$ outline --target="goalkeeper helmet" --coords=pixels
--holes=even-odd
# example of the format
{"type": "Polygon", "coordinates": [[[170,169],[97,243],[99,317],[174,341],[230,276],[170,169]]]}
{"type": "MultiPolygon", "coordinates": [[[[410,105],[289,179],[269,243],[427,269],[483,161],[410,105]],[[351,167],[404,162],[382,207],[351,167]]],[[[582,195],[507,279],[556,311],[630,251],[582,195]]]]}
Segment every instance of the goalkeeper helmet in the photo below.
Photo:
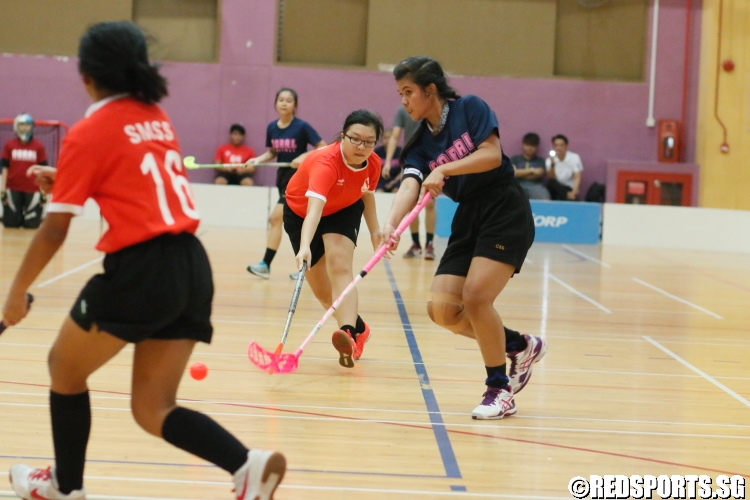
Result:
{"type": "Polygon", "coordinates": [[[13,129],[19,139],[23,142],[28,142],[32,138],[33,134],[34,121],[31,115],[27,113],[23,113],[16,116],[13,123],[13,129]],[[26,131],[20,132],[18,126],[22,124],[29,124],[30,128],[26,131]]]}

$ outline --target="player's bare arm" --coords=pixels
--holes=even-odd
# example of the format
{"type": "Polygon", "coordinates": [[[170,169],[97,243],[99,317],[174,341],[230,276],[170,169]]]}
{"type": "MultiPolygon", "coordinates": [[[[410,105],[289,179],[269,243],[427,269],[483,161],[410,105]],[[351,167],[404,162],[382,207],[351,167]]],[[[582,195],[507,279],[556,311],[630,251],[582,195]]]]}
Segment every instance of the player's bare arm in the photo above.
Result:
{"type": "Polygon", "coordinates": [[[9,326],[13,326],[22,320],[28,312],[28,301],[26,293],[28,289],[65,241],[73,214],[67,213],[50,213],[34,236],[11,287],[3,309],[3,322],[9,326]]]}
{"type": "Polygon", "coordinates": [[[268,162],[276,158],[277,154],[275,149],[272,148],[262,154],[254,158],[249,159],[245,164],[247,168],[253,168],[253,171],[256,164],[268,162]]]}
{"type": "Polygon", "coordinates": [[[390,248],[385,257],[390,258],[398,247],[400,236],[393,234],[395,229],[406,214],[411,211],[418,201],[418,195],[420,191],[420,186],[416,179],[410,177],[403,180],[400,188],[395,197],[389,214],[383,227],[382,234],[382,242],[390,248]]]}
{"type": "Polygon", "coordinates": [[[377,250],[381,243],[381,232],[377,217],[376,205],[374,193],[367,192],[363,194],[362,198],[364,205],[364,210],[363,215],[369,231],[374,250],[377,250]]]}
{"type": "MultiPolygon", "coordinates": [[[[297,169],[308,155],[310,151],[304,153],[292,160],[291,164],[291,168],[297,169]]],[[[318,149],[326,146],[327,144],[325,141],[321,140],[313,148],[318,149]]]]}
{"type": "Polygon", "coordinates": [[[296,257],[298,269],[301,270],[303,262],[307,262],[309,268],[312,260],[310,245],[319,223],[325,203],[323,200],[311,196],[308,200],[308,206],[301,232],[300,245],[300,249],[296,257]]]}
{"type": "Polygon", "coordinates": [[[27,169],[27,176],[36,178],[34,180],[44,194],[50,194],[56,175],[57,169],[53,167],[40,165],[33,165],[27,169]]]}

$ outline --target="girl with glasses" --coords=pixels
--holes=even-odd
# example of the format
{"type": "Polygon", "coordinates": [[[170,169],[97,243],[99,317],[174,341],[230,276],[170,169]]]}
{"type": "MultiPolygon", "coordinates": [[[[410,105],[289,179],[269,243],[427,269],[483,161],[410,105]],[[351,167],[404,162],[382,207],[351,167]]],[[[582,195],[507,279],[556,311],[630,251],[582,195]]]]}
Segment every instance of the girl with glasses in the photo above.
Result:
{"type": "MultiPolygon", "coordinates": [[[[381,240],[375,205],[374,192],[381,174],[381,160],[373,150],[383,132],[383,126],[379,117],[368,110],[357,110],[347,116],[338,142],[309,153],[287,186],[283,222],[293,247],[299,269],[306,263],[308,268],[306,278],[315,296],[326,311],[353,278],[353,255],[363,214],[370,232],[373,249],[377,249],[381,240]]],[[[333,334],[332,343],[339,352],[341,366],[353,367],[353,360],[359,359],[370,336],[370,330],[358,314],[358,296],[355,288],[343,301],[334,314],[339,327],[333,334]]]]}
{"type": "MultiPolygon", "coordinates": [[[[450,331],[477,340],[487,373],[483,401],[471,412],[474,419],[498,419],[515,414],[516,410],[513,394],[519,392],[529,380],[532,364],[544,357],[546,340],[506,329],[493,304],[512,276],[520,271],[534,237],[534,225],[530,205],[514,176],[513,166],[501,148],[497,118],[487,104],[476,96],[461,97],[450,87],[439,63],[427,57],[411,57],[398,64],[393,71],[402,104],[413,120],[421,122],[421,126],[402,151],[403,174],[402,182],[383,230],[383,242],[390,245],[394,229],[416,202],[421,189],[428,191],[435,197],[443,193],[459,204],[453,220],[449,242],[433,280],[427,311],[434,322],[450,331]],[[506,354],[512,363],[506,367],[506,354]]],[[[399,238],[395,237],[391,248],[395,250],[399,238]]]]}

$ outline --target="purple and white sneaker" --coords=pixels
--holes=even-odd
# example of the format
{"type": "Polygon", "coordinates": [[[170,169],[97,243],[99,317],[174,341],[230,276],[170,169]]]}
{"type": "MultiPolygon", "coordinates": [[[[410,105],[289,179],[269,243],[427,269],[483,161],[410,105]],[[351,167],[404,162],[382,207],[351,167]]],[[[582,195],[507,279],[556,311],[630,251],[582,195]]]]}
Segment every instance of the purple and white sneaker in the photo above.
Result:
{"type": "Polygon", "coordinates": [[[510,385],[503,388],[498,388],[487,386],[487,390],[483,395],[483,402],[472,411],[472,419],[501,419],[515,414],[517,410],[513,397],[513,391],[510,385]]]}
{"type": "Polygon", "coordinates": [[[533,364],[538,362],[544,357],[547,347],[547,341],[542,338],[524,334],[523,336],[527,342],[527,347],[522,351],[506,353],[510,361],[509,374],[510,384],[513,389],[514,394],[519,393],[526,385],[531,377],[533,364]]]}

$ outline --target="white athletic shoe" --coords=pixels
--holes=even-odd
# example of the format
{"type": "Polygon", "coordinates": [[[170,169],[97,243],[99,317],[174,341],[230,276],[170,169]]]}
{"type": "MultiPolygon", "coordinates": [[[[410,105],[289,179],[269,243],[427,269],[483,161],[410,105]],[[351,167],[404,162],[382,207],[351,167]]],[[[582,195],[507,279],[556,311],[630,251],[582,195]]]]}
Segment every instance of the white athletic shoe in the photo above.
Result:
{"type": "Polygon", "coordinates": [[[284,476],[286,467],[286,461],[284,456],[278,452],[252,449],[248,453],[248,459],[242,467],[234,474],[236,500],[273,500],[273,495],[284,476]]]}
{"type": "Polygon", "coordinates": [[[297,280],[299,276],[301,271],[297,271],[289,274],[289,278],[296,281],[297,280]]]}
{"type": "Polygon", "coordinates": [[[515,414],[517,410],[513,397],[513,390],[509,385],[504,388],[498,388],[487,386],[487,390],[483,395],[483,402],[472,411],[472,419],[501,419],[515,414]]]}
{"type": "Polygon", "coordinates": [[[20,464],[16,464],[11,467],[9,477],[13,489],[19,497],[25,500],[81,500],[85,499],[86,494],[84,489],[79,490],[75,490],[68,494],[60,493],[53,469],[49,467],[45,469],[34,468],[20,464]]]}
{"type": "Polygon", "coordinates": [[[510,360],[509,374],[510,384],[513,389],[514,394],[518,394],[523,389],[530,379],[532,372],[532,365],[538,362],[544,357],[547,347],[547,341],[540,337],[536,337],[527,334],[523,335],[527,342],[527,348],[521,351],[506,354],[510,360]]]}

